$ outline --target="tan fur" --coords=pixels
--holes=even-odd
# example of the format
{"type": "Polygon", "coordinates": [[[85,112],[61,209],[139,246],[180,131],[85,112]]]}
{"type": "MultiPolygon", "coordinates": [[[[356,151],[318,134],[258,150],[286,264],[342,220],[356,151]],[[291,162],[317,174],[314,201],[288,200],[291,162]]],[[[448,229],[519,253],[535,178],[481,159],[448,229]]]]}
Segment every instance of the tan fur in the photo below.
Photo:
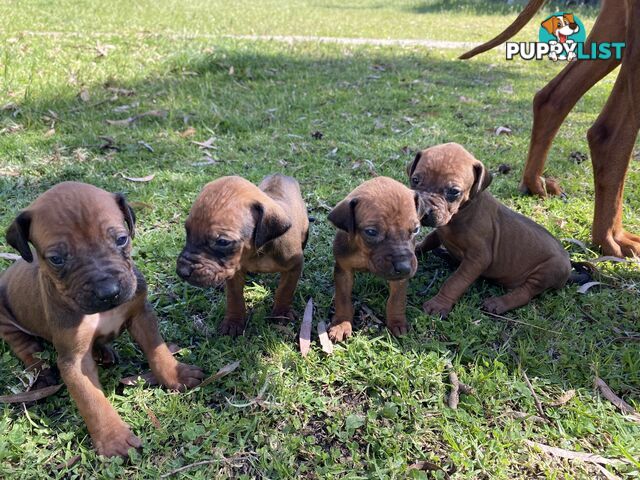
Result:
{"type": "MultiPolygon", "coordinates": [[[[133,216],[123,198],[89,185],[73,182],[66,182],[57,185],[43,194],[18,216],[7,232],[8,240],[27,260],[18,260],[0,278],[0,335],[28,368],[40,371],[43,364],[34,356],[43,349],[37,337],[53,343],[57,353],[57,366],[68,389],[86,423],[97,452],[106,456],[125,455],[130,447],[139,447],[141,443],[108,402],[101,389],[94,357],[104,358],[110,351],[106,345],[126,328],[145,353],[153,372],[161,383],[169,388],[180,389],[197,385],[204,376],[200,369],[177,362],[170,353],[158,330],[156,316],[146,298],[146,283],[130,258],[133,216]],[[96,292],[106,281],[119,283],[120,293],[106,304],[96,299],[96,292]],[[64,266],[57,269],[48,258],[53,254],[67,257],[64,266]],[[114,243],[119,235],[130,237],[122,249],[114,243]],[[33,245],[35,256],[29,246],[33,245]]],[[[40,385],[54,382],[52,371],[41,371],[40,385]]]]}
{"type": "Polygon", "coordinates": [[[281,276],[271,316],[291,320],[295,318],[291,306],[296,287],[303,268],[303,250],[307,240],[309,224],[306,208],[297,182],[293,178],[281,175],[272,175],[265,178],[258,187],[241,177],[233,176],[220,178],[206,185],[194,203],[185,224],[187,235],[186,245],[178,259],[177,272],[184,279],[197,286],[219,286],[226,283],[227,306],[225,317],[219,327],[220,333],[235,336],[243,333],[246,321],[246,310],[243,293],[245,275],[249,272],[271,273],[280,272],[281,276]],[[220,238],[233,243],[227,246],[218,246],[215,241],[220,238]]]}
{"type": "Polygon", "coordinates": [[[460,145],[451,143],[429,148],[420,152],[408,170],[412,188],[419,192],[425,205],[423,223],[435,228],[416,249],[420,254],[442,245],[460,262],[460,266],[447,280],[437,295],[424,304],[425,312],[446,316],[460,297],[479,276],[490,279],[511,290],[507,295],[487,299],[484,303],[485,310],[495,313],[501,313],[528,303],[530,299],[549,288],[561,288],[568,279],[571,269],[568,255],[557,240],[541,226],[500,204],[486,189],[490,183],[490,175],[482,164],[460,145]],[[460,192],[457,196],[452,195],[456,190],[460,192]]]}
{"type": "Polygon", "coordinates": [[[335,291],[335,315],[329,330],[329,336],[335,341],[341,341],[352,334],[353,307],[351,297],[355,271],[368,271],[389,280],[390,292],[386,312],[386,324],[392,334],[398,336],[406,333],[408,327],[405,314],[406,304],[406,291],[408,279],[414,275],[417,267],[417,261],[413,251],[415,235],[419,226],[418,199],[415,193],[397,181],[386,177],[378,177],[361,184],[333,209],[327,218],[339,228],[336,234],[333,248],[335,259],[334,275],[335,291]],[[373,239],[366,235],[366,229],[375,229],[379,234],[373,239]],[[407,271],[398,272],[399,264],[407,271]]]}

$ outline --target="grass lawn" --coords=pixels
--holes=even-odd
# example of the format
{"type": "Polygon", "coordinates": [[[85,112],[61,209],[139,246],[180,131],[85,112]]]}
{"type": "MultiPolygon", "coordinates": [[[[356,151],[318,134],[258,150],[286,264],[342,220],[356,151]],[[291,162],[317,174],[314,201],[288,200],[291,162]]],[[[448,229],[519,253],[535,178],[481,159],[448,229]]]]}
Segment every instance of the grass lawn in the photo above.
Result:
{"type": "MultiPolygon", "coordinates": [[[[445,320],[425,315],[420,307],[451,273],[444,262],[432,256],[423,259],[408,296],[409,336],[394,340],[381,325],[388,288],[383,281],[364,274],[355,279],[356,335],[326,357],[316,345],[307,359],[297,352],[297,323],[276,329],[264,317],[269,312],[277,278],[267,275],[250,278],[245,292],[252,314],[245,336],[234,341],[214,333],[225,309],[222,293],[189,287],[175,275],[175,261],[184,241],[183,221],[203,184],[222,175],[239,174],[257,183],[268,173],[281,172],[297,177],[314,223],[311,228],[304,272],[294,306],[301,313],[309,296],[317,306],[314,320],[329,319],[332,300],[332,228],[325,215],[349,191],[375,173],[407,182],[405,167],[417,149],[445,141],[459,141],[494,171],[503,163],[513,167],[508,175],[497,174],[490,190],[507,205],[535,219],[559,237],[590,243],[593,191],[590,161],[575,162],[573,152],[589,153],[585,135],[616,79],[608,76],[581,101],[565,123],[551,151],[548,172],[561,180],[569,198],[542,200],[518,195],[517,188],[530,136],[532,95],[562,68],[548,62],[505,62],[503,52],[494,52],[463,64],[454,50],[238,40],[227,35],[255,34],[428,39],[477,42],[490,37],[515,16],[516,8],[471,1],[219,1],[58,1],[0,1],[0,120],[0,224],[4,230],[20,209],[58,181],[78,180],[127,194],[139,217],[133,256],[147,279],[165,338],[182,346],[181,360],[201,365],[209,374],[238,359],[239,369],[211,385],[181,395],[143,386],[123,388],[118,379],[147,370],[143,355],[126,334],[115,342],[123,360],[118,366],[100,371],[105,394],[146,445],[127,461],[96,457],[83,422],[65,390],[34,406],[0,406],[0,476],[4,478],[156,478],[188,464],[208,461],[178,474],[187,478],[611,478],[595,465],[555,458],[530,446],[529,441],[626,461],[606,469],[622,478],[640,478],[640,424],[631,422],[593,389],[596,374],[629,403],[640,409],[640,273],[636,264],[601,262],[599,280],[611,286],[579,294],[575,286],[542,296],[500,320],[480,312],[481,299],[501,290],[487,282],[477,282],[445,320]],[[458,410],[446,407],[448,359],[476,395],[462,397],[458,410]],[[516,418],[517,412],[538,415],[524,376],[525,370],[551,421],[516,418]],[[162,111],[126,125],[108,123],[148,111],[162,111]],[[552,404],[570,389],[576,396],[560,407],[552,404]],[[442,470],[408,469],[419,460],[442,470]],[[123,178],[153,175],[151,182],[135,183],[123,178]],[[510,126],[512,135],[494,135],[497,126],[510,126]],[[211,139],[208,150],[194,144],[211,139]]],[[[640,161],[631,161],[625,196],[625,223],[631,231],[640,232],[640,161]]],[[[5,343],[0,342],[0,395],[22,389],[23,369],[5,343]]],[[[573,260],[594,259],[598,253],[565,241],[573,260]]],[[[537,28],[534,21],[521,36],[533,39],[537,28]]],[[[588,26],[595,12],[578,10],[588,26]]],[[[12,251],[1,239],[0,252],[12,251]]]]}

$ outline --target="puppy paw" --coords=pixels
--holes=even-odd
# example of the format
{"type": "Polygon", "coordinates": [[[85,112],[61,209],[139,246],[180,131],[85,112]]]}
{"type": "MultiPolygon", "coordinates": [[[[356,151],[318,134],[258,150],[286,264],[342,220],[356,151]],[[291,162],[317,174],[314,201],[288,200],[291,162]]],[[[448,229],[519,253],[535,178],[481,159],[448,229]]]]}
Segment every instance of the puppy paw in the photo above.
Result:
{"type": "Polygon", "coordinates": [[[116,456],[127,457],[130,448],[138,449],[142,446],[142,442],[138,437],[134,435],[126,424],[122,421],[121,425],[115,428],[110,428],[105,433],[95,437],[93,440],[97,453],[107,457],[114,457],[116,456]]]}
{"type": "Polygon", "coordinates": [[[227,335],[233,337],[235,337],[243,335],[245,326],[245,319],[229,318],[224,318],[220,325],[219,324],[218,330],[221,335],[227,335]]]}
{"type": "Polygon", "coordinates": [[[387,327],[393,336],[398,337],[406,335],[408,331],[408,324],[405,319],[399,319],[397,320],[387,320],[387,327]]]}
{"type": "Polygon", "coordinates": [[[438,315],[442,317],[442,318],[446,318],[450,312],[453,306],[452,304],[445,302],[435,297],[428,301],[423,304],[423,309],[427,314],[434,315],[438,315]]]}
{"type": "Polygon", "coordinates": [[[172,390],[182,391],[193,388],[199,385],[205,377],[204,373],[199,367],[182,363],[178,363],[176,366],[175,373],[172,378],[162,382],[164,386],[172,390]]]}
{"type": "Polygon", "coordinates": [[[490,297],[483,302],[483,310],[488,311],[486,312],[497,314],[501,314],[507,311],[508,307],[506,306],[504,301],[499,297],[490,297]]]}
{"type": "Polygon", "coordinates": [[[348,321],[344,321],[334,320],[330,326],[328,333],[331,340],[335,342],[340,342],[349,338],[352,334],[352,324],[348,321]]]}

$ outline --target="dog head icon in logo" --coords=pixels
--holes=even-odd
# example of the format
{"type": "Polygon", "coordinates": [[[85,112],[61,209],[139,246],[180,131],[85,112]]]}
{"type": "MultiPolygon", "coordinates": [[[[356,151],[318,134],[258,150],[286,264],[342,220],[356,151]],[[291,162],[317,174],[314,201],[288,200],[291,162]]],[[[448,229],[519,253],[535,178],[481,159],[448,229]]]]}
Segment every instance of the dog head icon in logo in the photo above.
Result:
{"type": "MultiPolygon", "coordinates": [[[[551,45],[562,44],[580,43],[585,41],[586,35],[584,26],[578,17],[571,13],[557,12],[552,15],[542,22],[540,27],[539,38],[540,42],[545,42],[551,45]]],[[[559,55],[553,48],[549,56],[554,61],[561,59],[565,59],[569,61],[575,59],[576,55],[574,51],[568,51],[568,53],[559,55]]]]}

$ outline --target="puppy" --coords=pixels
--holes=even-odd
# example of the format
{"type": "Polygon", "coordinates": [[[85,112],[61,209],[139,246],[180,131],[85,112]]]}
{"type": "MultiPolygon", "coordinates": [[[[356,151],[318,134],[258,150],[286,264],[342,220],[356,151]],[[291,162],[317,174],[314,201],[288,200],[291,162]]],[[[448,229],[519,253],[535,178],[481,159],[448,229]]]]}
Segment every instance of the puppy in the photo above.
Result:
{"type": "Polygon", "coordinates": [[[97,369],[93,356],[102,357],[108,343],[126,328],[148,358],[151,369],[161,384],[174,390],[197,386],[203,377],[201,369],[176,362],[158,331],[157,319],[147,299],[147,288],[143,277],[131,259],[131,241],[134,236],[134,215],[123,197],[83,183],[65,182],[55,186],[43,194],[19,214],[6,233],[7,242],[18,251],[22,258],[12,265],[0,278],[0,335],[28,368],[39,369],[42,365],[35,355],[43,350],[37,338],[52,342],[56,350],[58,369],[85,422],[98,454],[109,456],[126,456],[130,447],[140,447],[141,443],[112,407],[101,390],[97,369]]]}
{"type": "Polygon", "coordinates": [[[271,317],[293,320],[295,316],[291,308],[295,290],[303,268],[303,251],[308,238],[309,223],[306,209],[297,181],[291,177],[275,174],[265,178],[258,187],[243,178],[236,176],[223,177],[206,185],[192,207],[186,222],[186,244],[177,261],[177,272],[180,277],[195,286],[219,286],[226,282],[227,306],[225,316],[219,327],[219,333],[236,337],[244,332],[246,319],[246,310],[243,294],[245,275],[249,272],[273,273],[280,272],[281,276],[275,296],[271,317]]]}
{"type": "Polygon", "coordinates": [[[460,262],[458,269],[447,279],[438,294],[424,304],[424,312],[446,316],[460,297],[477,278],[481,276],[494,281],[510,290],[506,295],[485,299],[484,310],[498,314],[525,305],[535,296],[550,288],[558,289],[564,286],[572,270],[568,254],[554,237],[540,225],[504,206],[485,190],[493,178],[484,166],[459,144],[449,143],[428,148],[419,153],[408,167],[411,187],[419,193],[426,206],[421,224],[435,228],[417,248],[417,252],[426,252],[442,245],[460,262]]]}
{"type": "Polygon", "coordinates": [[[405,314],[406,304],[406,293],[408,281],[416,272],[417,262],[414,252],[415,245],[414,241],[420,227],[420,202],[418,194],[391,178],[377,177],[362,184],[355,189],[329,213],[328,218],[338,229],[333,246],[335,261],[334,273],[335,291],[335,315],[329,330],[329,337],[337,342],[351,336],[354,311],[351,299],[355,271],[368,271],[389,281],[390,294],[386,310],[386,326],[395,337],[406,334],[408,327],[405,314]]]}

